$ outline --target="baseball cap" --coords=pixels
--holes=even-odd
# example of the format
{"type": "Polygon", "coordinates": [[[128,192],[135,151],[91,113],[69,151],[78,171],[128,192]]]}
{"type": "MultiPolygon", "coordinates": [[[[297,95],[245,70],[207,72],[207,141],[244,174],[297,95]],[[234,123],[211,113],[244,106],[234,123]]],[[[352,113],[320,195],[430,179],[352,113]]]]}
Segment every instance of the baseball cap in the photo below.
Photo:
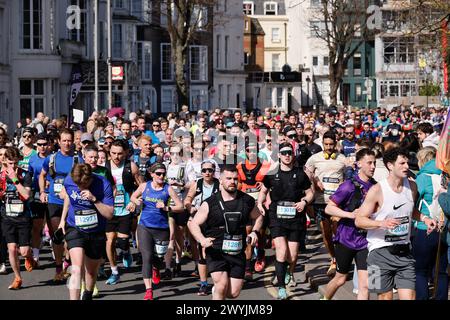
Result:
{"type": "Polygon", "coordinates": [[[100,146],[104,145],[105,141],[105,139],[106,138],[102,137],[98,139],[98,145],[100,146]]]}
{"type": "Polygon", "coordinates": [[[93,138],[92,134],[88,133],[83,133],[80,140],[82,143],[87,142],[92,142],[94,141],[93,138]]]}
{"type": "Polygon", "coordinates": [[[26,127],[23,129],[22,136],[25,133],[31,133],[33,135],[37,134],[37,130],[35,128],[31,127],[26,127]]]}

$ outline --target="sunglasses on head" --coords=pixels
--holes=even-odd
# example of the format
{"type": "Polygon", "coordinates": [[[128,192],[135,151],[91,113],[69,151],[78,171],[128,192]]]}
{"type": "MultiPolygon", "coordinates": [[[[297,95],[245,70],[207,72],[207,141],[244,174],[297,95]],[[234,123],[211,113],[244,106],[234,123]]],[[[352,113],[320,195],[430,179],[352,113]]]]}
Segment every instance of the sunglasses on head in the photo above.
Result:
{"type": "Polygon", "coordinates": [[[214,171],[214,169],[210,168],[204,168],[200,171],[202,171],[202,173],[213,173],[214,171]]]}
{"type": "Polygon", "coordinates": [[[166,174],[166,172],[154,172],[155,175],[159,176],[159,177],[167,175],[166,174]]]}
{"type": "Polygon", "coordinates": [[[49,144],[47,143],[37,143],[37,146],[43,147],[41,146],[46,146],[49,144]]]}
{"type": "Polygon", "coordinates": [[[284,150],[286,151],[281,151],[280,154],[284,156],[292,156],[293,153],[292,150],[284,150]]]}

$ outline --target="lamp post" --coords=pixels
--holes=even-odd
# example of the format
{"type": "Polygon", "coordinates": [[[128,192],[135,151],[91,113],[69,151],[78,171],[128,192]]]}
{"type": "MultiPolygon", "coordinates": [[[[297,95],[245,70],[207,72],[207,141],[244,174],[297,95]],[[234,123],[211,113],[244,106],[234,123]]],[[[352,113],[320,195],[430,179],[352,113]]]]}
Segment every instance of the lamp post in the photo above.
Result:
{"type": "Polygon", "coordinates": [[[311,80],[309,76],[309,74],[306,79],[307,85],[307,106],[309,109],[310,105],[310,84],[311,80]]]}

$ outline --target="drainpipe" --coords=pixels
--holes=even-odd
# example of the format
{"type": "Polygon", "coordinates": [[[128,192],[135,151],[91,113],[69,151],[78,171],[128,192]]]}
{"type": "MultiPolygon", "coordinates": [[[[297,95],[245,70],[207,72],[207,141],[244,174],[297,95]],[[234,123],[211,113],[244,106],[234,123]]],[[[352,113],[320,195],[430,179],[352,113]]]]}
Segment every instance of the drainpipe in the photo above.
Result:
{"type": "Polygon", "coordinates": [[[285,66],[287,63],[287,24],[285,21],[284,25],[285,41],[285,66]]]}

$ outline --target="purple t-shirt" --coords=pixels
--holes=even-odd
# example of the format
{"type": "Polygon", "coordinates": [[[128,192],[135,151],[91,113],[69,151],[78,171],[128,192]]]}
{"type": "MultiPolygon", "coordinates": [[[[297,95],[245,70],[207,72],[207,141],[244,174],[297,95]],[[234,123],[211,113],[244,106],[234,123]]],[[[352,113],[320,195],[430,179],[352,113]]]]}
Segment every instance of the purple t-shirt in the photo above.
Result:
{"type": "MultiPolygon", "coordinates": [[[[356,227],[353,219],[345,218],[339,219],[339,221],[335,237],[333,238],[334,242],[338,242],[346,246],[351,249],[358,250],[366,248],[368,243],[366,239],[366,234],[360,233],[356,227]]],[[[347,180],[341,184],[334,194],[329,199],[339,206],[338,207],[345,211],[349,211],[348,208],[355,192],[355,187],[351,180],[347,180]]],[[[359,176],[355,176],[355,180],[361,184],[362,188],[362,202],[368,191],[373,185],[372,181],[365,182],[360,179],[359,176]]]]}

